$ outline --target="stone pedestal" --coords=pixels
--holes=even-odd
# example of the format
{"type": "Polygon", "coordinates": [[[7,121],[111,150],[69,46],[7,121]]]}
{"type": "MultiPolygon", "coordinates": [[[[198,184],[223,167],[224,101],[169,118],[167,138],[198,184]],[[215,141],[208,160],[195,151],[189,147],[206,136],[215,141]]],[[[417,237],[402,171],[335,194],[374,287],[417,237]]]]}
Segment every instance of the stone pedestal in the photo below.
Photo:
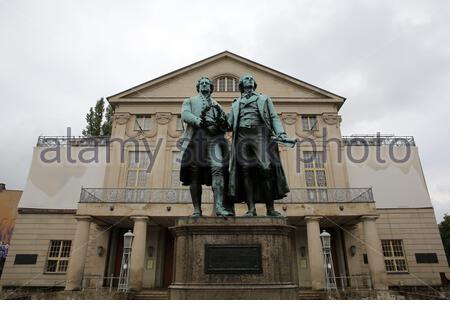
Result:
{"type": "Polygon", "coordinates": [[[294,227],[287,225],[286,218],[258,217],[254,218],[240,217],[225,218],[213,217],[203,217],[199,218],[186,217],[177,219],[175,227],[170,228],[175,237],[174,281],[170,287],[170,299],[296,299],[298,288],[295,265],[292,261],[296,256],[292,247],[291,236],[294,227]]]}

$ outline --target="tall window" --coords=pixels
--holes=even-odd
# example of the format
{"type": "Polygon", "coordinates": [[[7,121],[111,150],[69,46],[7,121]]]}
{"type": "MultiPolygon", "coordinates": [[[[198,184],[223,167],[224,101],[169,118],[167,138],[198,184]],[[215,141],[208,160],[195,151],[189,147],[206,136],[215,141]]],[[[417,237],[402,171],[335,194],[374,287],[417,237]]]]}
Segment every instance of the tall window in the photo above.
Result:
{"type": "Polygon", "coordinates": [[[127,180],[126,184],[127,188],[145,188],[146,184],[147,176],[147,170],[150,163],[149,158],[147,152],[143,151],[130,151],[129,154],[128,165],[127,180]]]}
{"type": "Polygon", "coordinates": [[[215,90],[219,92],[233,92],[238,91],[238,79],[234,77],[230,76],[223,76],[214,80],[215,90]]]}
{"type": "Polygon", "coordinates": [[[408,271],[402,240],[381,240],[383,253],[385,262],[385,268],[388,273],[403,273],[408,271]]]}
{"type": "Polygon", "coordinates": [[[145,131],[150,130],[150,115],[137,115],[136,117],[135,126],[134,130],[139,131],[145,131]]]}
{"type": "Polygon", "coordinates": [[[225,85],[226,83],[226,79],[224,76],[223,78],[219,78],[218,81],[217,91],[224,92],[222,91],[226,91],[225,85]]]}
{"type": "Polygon", "coordinates": [[[309,201],[314,202],[318,202],[327,201],[327,182],[325,168],[323,159],[324,155],[322,151],[303,151],[304,157],[305,179],[309,201]]]}
{"type": "Polygon", "coordinates": [[[303,130],[306,131],[310,131],[319,130],[318,127],[317,116],[313,115],[314,116],[307,115],[309,116],[302,116],[302,122],[303,130]]]}
{"type": "Polygon", "coordinates": [[[71,240],[51,240],[50,243],[45,271],[47,273],[66,273],[70,256],[71,246],[71,240]]]}

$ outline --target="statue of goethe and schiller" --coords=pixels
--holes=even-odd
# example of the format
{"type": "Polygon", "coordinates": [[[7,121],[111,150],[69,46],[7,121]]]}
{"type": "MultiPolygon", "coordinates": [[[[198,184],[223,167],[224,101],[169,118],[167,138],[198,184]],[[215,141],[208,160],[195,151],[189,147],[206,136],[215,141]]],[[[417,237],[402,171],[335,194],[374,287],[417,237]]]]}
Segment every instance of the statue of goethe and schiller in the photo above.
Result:
{"type": "Polygon", "coordinates": [[[282,216],[274,208],[274,200],[284,198],[289,191],[285,174],[281,162],[278,150],[278,142],[293,147],[296,140],[288,138],[270,97],[255,91],[257,85],[252,75],[244,74],[239,81],[240,96],[233,101],[230,112],[226,115],[223,109],[211,96],[215,86],[209,78],[203,77],[199,79],[196,86],[198,94],[183,101],[181,116],[186,126],[181,142],[181,160],[180,181],[185,185],[189,185],[194,209],[193,216],[201,216],[201,184],[211,185],[214,196],[214,209],[217,216],[234,216],[233,210],[226,203],[246,202],[248,209],[244,216],[257,216],[255,203],[265,203],[268,216],[282,216]],[[232,143],[230,149],[224,135],[228,130],[232,130],[232,143]]]}

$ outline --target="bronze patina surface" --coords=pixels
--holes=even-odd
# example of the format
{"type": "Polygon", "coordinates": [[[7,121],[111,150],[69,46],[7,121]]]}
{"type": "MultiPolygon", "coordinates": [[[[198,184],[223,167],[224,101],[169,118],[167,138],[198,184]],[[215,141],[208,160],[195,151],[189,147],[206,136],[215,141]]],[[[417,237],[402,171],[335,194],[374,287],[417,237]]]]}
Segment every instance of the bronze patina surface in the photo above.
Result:
{"type": "Polygon", "coordinates": [[[214,85],[210,79],[206,77],[201,77],[198,81],[196,87],[199,95],[184,100],[182,107],[181,118],[187,125],[185,130],[181,139],[181,158],[180,181],[185,185],[189,185],[194,211],[193,216],[202,216],[201,204],[202,188],[202,184],[211,185],[214,195],[214,208],[216,215],[223,216],[231,216],[234,214],[224,207],[225,190],[228,173],[228,144],[224,138],[224,134],[228,128],[226,116],[222,108],[211,96],[214,89],[214,85]]]}
{"type": "Polygon", "coordinates": [[[246,202],[248,209],[246,216],[256,216],[256,210],[255,203],[266,203],[267,216],[280,216],[281,214],[274,209],[274,200],[284,198],[289,191],[285,174],[281,163],[277,141],[294,146],[295,140],[288,138],[271,99],[266,95],[256,92],[257,85],[253,77],[245,73],[239,80],[240,97],[233,102],[228,118],[229,126],[233,132],[231,152],[229,190],[229,195],[237,202],[246,202]]]}

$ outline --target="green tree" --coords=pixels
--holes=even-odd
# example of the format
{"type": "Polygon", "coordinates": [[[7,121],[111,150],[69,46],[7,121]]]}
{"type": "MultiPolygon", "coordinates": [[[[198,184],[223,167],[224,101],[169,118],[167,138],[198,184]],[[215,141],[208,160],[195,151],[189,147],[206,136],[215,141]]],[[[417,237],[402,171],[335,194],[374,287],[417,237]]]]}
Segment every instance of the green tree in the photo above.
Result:
{"type": "Polygon", "coordinates": [[[439,228],[442,240],[446,254],[447,258],[447,261],[450,267],[450,215],[446,214],[444,216],[444,220],[439,224],[439,228]]]}
{"type": "Polygon", "coordinates": [[[82,131],[82,135],[90,137],[95,136],[100,136],[101,134],[101,126],[103,118],[104,106],[104,99],[100,98],[97,102],[94,108],[91,107],[87,115],[86,116],[86,123],[87,121],[86,129],[82,131]]]}
{"type": "Polygon", "coordinates": [[[86,128],[82,132],[83,136],[91,137],[104,135],[105,136],[110,136],[111,134],[112,122],[113,110],[110,105],[107,106],[105,116],[104,114],[105,110],[105,102],[104,98],[100,98],[96,103],[94,108],[91,107],[86,115],[86,128]]]}
{"type": "Polygon", "coordinates": [[[105,120],[103,124],[102,125],[102,130],[101,128],[102,134],[102,135],[106,136],[110,136],[111,135],[112,127],[113,109],[111,106],[112,105],[108,105],[106,109],[105,116],[105,120]]]}

